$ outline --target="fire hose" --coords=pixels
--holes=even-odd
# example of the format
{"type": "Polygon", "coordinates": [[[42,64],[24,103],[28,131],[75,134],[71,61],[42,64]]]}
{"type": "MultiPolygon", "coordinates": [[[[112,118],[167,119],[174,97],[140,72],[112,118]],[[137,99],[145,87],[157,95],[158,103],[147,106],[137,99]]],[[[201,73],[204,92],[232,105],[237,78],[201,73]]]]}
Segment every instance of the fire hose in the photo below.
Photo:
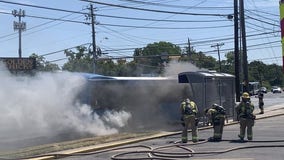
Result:
{"type": "MultiPolygon", "coordinates": [[[[203,151],[197,152],[188,146],[192,145],[196,145],[209,142],[202,138],[198,143],[191,143],[183,144],[176,142],[174,142],[179,144],[173,144],[169,145],[159,146],[155,148],[145,145],[136,145],[121,147],[112,148],[98,151],[82,153],[64,154],[48,154],[28,157],[20,158],[22,159],[30,159],[35,158],[52,156],[56,159],[72,156],[86,156],[93,155],[115,151],[131,149],[137,149],[141,148],[141,150],[133,151],[127,151],[116,154],[110,157],[113,160],[145,160],[149,159],[154,160],[176,160],[177,158],[181,159],[190,158],[196,155],[221,154],[238,150],[256,148],[284,147],[284,144],[270,144],[275,143],[284,142],[284,140],[279,140],[257,141],[248,141],[251,143],[271,143],[268,145],[255,145],[243,146],[233,147],[228,149],[212,151],[203,151]],[[175,152],[171,151],[175,147],[182,150],[182,151],[175,152]],[[143,154],[143,156],[138,157],[137,154],[143,154]],[[164,151],[162,150],[170,149],[170,151],[164,151]]],[[[15,159],[4,158],[0,158],[0,160],[18,160],[19,158],[15,159]]],[[[238,140],[221,140],[223,141],[238,142],[238,140]]],[[[243,143],[247,141],[241,142],[243,143]]]]}

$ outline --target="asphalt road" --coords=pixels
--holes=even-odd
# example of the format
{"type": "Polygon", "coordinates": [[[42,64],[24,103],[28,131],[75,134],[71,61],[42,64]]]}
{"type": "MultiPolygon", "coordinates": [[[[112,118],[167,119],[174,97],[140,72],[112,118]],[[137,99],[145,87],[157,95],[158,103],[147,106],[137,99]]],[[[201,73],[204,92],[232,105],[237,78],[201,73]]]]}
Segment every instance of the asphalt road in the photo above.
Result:
{"type": "MultiPolygon", "coordinates": [[[[118,158],[130,158],[135,159],[148,157],[149,149],[144,147],[148,147],[155,151],[160,151],[164,153],[157,158],[187,159],[204,160],[204,159],[237,160],[261,160],[265,159],[284,160],[284,135],[283,137],[284,129],[283,125],[284,115],[257,120],[253,129],[254,134],[253,141],[242,143],[238,141],[239,128],[239,124],[225,126],[223,136],[224,141],[220,142],[207,142],[201,141],[197,144],[193,144],[190,142],[186,145],[177,143],[180,139],[181,135],[177,135],[160,138],[123,146],[128,148],[124,149],[120,149],[108,151],[104,151],[100,153],[95,153],[88,155],[74,156],[63,158],[65,160],[92,160],[90,159],[102,160],[111,159],[111,157],[119,154],[123,155],[115,157],[118,158]],[[146,153],[139,153],[146,150],[146,153]],[[191,152],[196,152],[195,154],[191,154],[191,152]],[[207,151],[207,155],[203,153],[207,151]],[[182,155],[186,157],[178,157],[182,155]],[[252,148],[245,148],[250,147],[252,148]]],[[[284,94],[275,94],[269,93],[265,95],[265,107],[266,109],[271,106],[279,104],[284,104],[284,94]]],[[[200,130],[198,134],[200,139],[204,140],[212,136],[212,129],[207,129],[205,130],[200,130]]],[[[255,104],[257,110],[257,98],[253,97],[251,99],[255,104]]]]}
{"type": "MultiPolygon", "coordinates": [[[[283,91],[282,93],[274,93],[274,94],[270,92],[266,93],[268,94],[264,94],[264,104],[265,102],[264,108],[267,107],[274,105],[281,104],[279,103],[284,103],[284,95],[283,91]]],[[[258,100],[257,96],[253,96],[252,95],[251,100],[254,104],[256,107],[257,110],[258,108],[258,100]]]]}
{"type": "MultiPolygon", "coordinates": [[[[283,135],[284,131],[283,124],[284,116],[279,116],[277,117],[269,118],[265,119],[257,120],[255,125],[253,129],[254,133],[254,139],[252,142],[248,142],[242,143],[237,141],[238,139],[237,135],[239,131],[239,125],[232,125],[224,127],[224,133],[223,137],[224,141],[220,142],[209,142],[197,144],[194,145],[190,143],[181,146],[191,150],[197,153],[207,152],[210,151],[212,153],[205,154],[193,154],[190,159],[196,159],[196,160],[207,159],[234,160],[238,159],[249,160],[261,160],[265,159],[282,160],[284,159],[284,154],[283,150],[284,144],[284,137],[283,135]],[[223,152],[227,150],[233,149],[237,147],[247,147],[249,146],[253,146],[257,148],[248,148],[239,149],[223,153],[219,153],[211,154],[214,152],[223,152]],[[276,147],[281,145],[283,147],[276,147]],[[265,147],[263,146],[268,146],[270,147],[265,147]],[[259,147],[264,147],[262,148],[258,148],[259,147]]],[[[112,151],[84,156],[75,156],[63,158],[65,160],[92,160],[90,159],[102,160],[111,159],[112,156],[119,154],[126,153],[132,151],[136,151],[147,150],[144,148],[134,146],[142,145],[147,146],[156,149],[156,151],[162,151],[169,154],[165,155],[175,159],[188,159],[190,158],[178,158],[179,154],[174,154],[177,153],[186,152],[186,155],[191,155],[190,152],[184,149],[180,148],[180,146],[173,143],[179,141],[181,135],[177,135],[142,142],[130,145],[127,146],[131,148],[116,150],[118,151],[112,151]],[[163,149],[158,149],[163,147],[163,149]]],[[[126,154],[116,158],[130,158],[134,159],[136,158],[147,157],[146,153],[135,153],[131,154],[126,154]]],[[[199,131],[199,138],[204,139],[209,138],[212,134],[212,130],[210,129],[199,131]]]]}

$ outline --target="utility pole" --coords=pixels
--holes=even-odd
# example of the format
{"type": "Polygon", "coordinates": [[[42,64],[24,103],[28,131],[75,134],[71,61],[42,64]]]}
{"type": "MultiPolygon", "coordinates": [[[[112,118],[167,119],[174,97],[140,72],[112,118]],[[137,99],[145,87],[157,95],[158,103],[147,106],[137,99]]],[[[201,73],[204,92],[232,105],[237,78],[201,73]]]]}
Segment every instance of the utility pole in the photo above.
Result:
{"type": "Polygon", "coordinates": [[[219,63],[219,72],[223,71],[221,70],[221,66],[220,53],[220,47],[224,45],[224,43],[218,43],[215,45],[210,46],[212,47],[216,47],[217,48],[219,63]]]}
{"type": "Polygon", "coordinates": [[[189,38],[188,39],[188,50],[187,55],[190,56],[191,54],[191,44],[189,38]]]}
{"type": "Polygon", "coordinates": [[[246,36],[245,24],[244,11],[244,1],[242,0],[239,1],[240,17],[240,25],[242,41],[243,60],[243,65],[244,81],[244,92],[248,92],[248,83],[249,85],[248,76],[248,68],[247,53],[246,36]]]}
{"type": "Polygon", "coordinates": [[[90,12],[91,18],[92,34],[92,40],[93,56],[93,69],[94,71],[92,72],[96,73],[96,65],[97,57],[96,40],[95,25],[96,21],[95,20],[95,16],[93,6],[94,5],[90,4],[90,10],[91,14],[90,12]]]}
{"type": "Polygon", "coordinates": [[[239,41],[238,36],[239,38],[238,27],[239,23],[238,22],[239,18],[238,17],[238,0],[234,0],[234,49],[235,65],[235,84],[236,100],[238,102],[240,102],[240,85],[239,64],[239,41]]]}
{"type": "Polygon", "coordinates": [[[23,30],[24,32],[26,28],[26,23],[21,21],[21,18],[25,16],[25,11],[20,9],[19,11],[15,10],[12,11],[12,13],[14,16],[15,17],[19,16],[17,17],[19,17],[19,21],[18,22],[14,21],[14,28],[15,32],[17,29],[19,33],[19,48],[18,50],[19,58],[22,58],[21,40],[21,35],[23,30]]]}

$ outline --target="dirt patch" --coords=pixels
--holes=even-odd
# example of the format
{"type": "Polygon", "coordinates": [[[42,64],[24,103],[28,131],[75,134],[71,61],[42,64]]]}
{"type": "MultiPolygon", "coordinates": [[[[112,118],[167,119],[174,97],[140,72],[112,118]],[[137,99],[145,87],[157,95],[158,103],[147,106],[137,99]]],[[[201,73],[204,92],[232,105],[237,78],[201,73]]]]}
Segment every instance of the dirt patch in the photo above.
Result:
{"type": "Polygon", "coordinates": [[[123,133],[104,136],[102,136],[87,138],[59,143],[56,143],[48,144],[37,146],[25,148],[16,151],[10,152],[0,152],[0,159],[3,158],[21,159],[29,157],[35,157],[33,156],[43,155],[60,151],[78,148],[84,147],[101,144],[118,141],[135,138],[142,137],[144,137],[152,135],[159,133],[160,132],[147,132],[145,133],[123,133]]]}

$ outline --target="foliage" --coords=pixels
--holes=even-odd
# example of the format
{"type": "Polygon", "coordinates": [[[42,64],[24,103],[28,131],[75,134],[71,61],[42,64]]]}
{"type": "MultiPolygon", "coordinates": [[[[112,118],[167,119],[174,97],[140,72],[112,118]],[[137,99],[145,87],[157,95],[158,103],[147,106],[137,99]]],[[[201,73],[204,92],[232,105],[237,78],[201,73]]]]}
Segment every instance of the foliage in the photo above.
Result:
{"type": "MultiPolygon", "coordinates": [[[[196,52],[192,47],[189,51],[188,48],[182,49],[178,46],[168,42],[161,41],[150,44],[143,48],[136,48],[133,54],[134,58],[132,62],[125,59],[114,60],[110,59],[106,59],[106,60],[98,58],[95,65],[96,69],[95,73],[110,76],[139,76],[147,74],[148,75],[159,75],[163,74],[165,65],[171,60],[171,56],[180,56],[179,61],[183,61],[190,62],[200,68],[219,71],[219,63],[213,56],[208,56],[201,52],[196,52]]],[[[262,86],[269,88],[273,85],[284,86],[284,79],[281,66],[275,64],[267,65],[260,61],[254,61],[248,64],[249,74],[249,81],[256,81],[260,82],[262,86]]],[[[93,73],[93,55],[88,51],[86,47],[80,46],[75,49],[77,51],[66,50],[65,53],[68,58],[68,62],[64,64],[62,69],[64,70],[80,72],[86,72],[93,73]]],[[[233,50],[225,55],[226,59],[221,61],[222,72],[232,74],[234,75],[235,59],[233,50]]],[[[57,68],[49,64],[38,56],[37,64],[39,68],[44,68],[47,70],[54,68],[57,68]]],[[[242,82],[242,72],[240,79],[242,82]]]]}
{"type": "Polygon", "coordinates": [[[36,60],[36,67],[37,71],[53,71],[60,70],[59,66],[57,64],[51,63],[45,60],[46,59],[42,56],[37,55],[37,54],[34,53],[29,56],[31,58],[35,58],[36,60]]]}
{"type": "Polygon", "coordinates": [[[282,67],[275,64],[267,65],[260,61],[254,61],[249,64],[249,77],[250,81],[258,81],[264,86],[268,87],[275,85],[279,86],[283,86],[284,82],[284,77],[282,71],[282,67]]]}
{"type": "Polygon", "coordinates": [[[94,69],[93,62],[93,55],[89,52],[87,52],[87,48],[83,46],[78,46],[76,48],[78,52],[75,52],[71,50],[65,50],[65,54],[67,58],[68,56],[68,62],[63,65],[62,69],[64,70],[76,72],[85,72],[92,73],[94,69]]]}
{"type": "Polygon", "coordinates": [[[181,55],[181,49],[180,47],[169,42],[159,41],[161,42],[157,42],[150,44],[143,48],[139,48],[135,49],[133,56],[134,56],[134,61],[137,65],[137,66],[142,73],[153,74],[158,74],[158,75],[162,74],[164,67],[165,63],[169,63],[169,56],[174,55],[181,55]]]}
{"type": "Polygon", "coordinates": [[[227,52],[229,53],[225,54],[226,60],[222,60],[222,72],[232,74],[234,74],[235,71],[234,70],[235,63],[234,52],[227,52]]]}
{"type": "Polygon", "coordinates": [[[185,62],[183,61],[187,61],[195,65],[200,68],[203,68],[211,70],[217,70],[217,63],[215,58],[211,56],[206,56],[204,53],[200,52],[197,53],[193,51],[190,55],[183,56],[178,60],[185,62]]]}

